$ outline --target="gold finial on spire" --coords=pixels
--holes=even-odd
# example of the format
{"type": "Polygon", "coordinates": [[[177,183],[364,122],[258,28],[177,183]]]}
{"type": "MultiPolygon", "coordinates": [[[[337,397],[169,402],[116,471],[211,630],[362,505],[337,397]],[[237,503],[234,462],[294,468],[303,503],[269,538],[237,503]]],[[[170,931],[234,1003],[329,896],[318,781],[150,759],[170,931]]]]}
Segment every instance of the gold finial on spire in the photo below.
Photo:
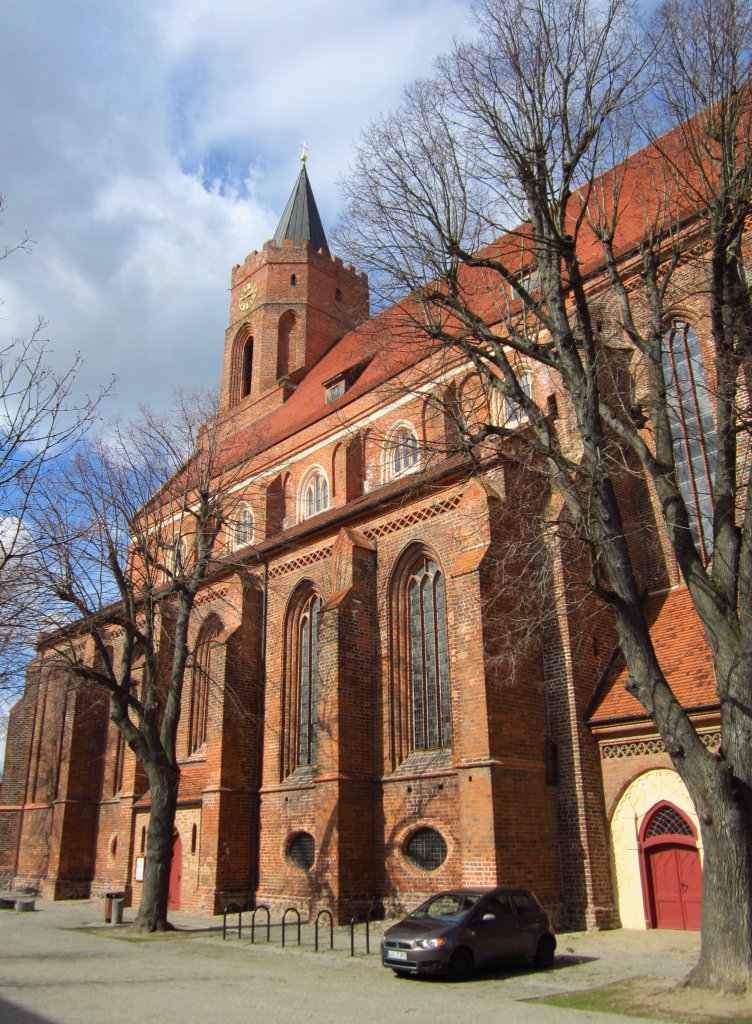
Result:
{"type": "Polygon", "coordinates": [[[307,160],[307,143],[304,141],[302,144],[302,151],[300,159],[304,165],[307,160]]]}

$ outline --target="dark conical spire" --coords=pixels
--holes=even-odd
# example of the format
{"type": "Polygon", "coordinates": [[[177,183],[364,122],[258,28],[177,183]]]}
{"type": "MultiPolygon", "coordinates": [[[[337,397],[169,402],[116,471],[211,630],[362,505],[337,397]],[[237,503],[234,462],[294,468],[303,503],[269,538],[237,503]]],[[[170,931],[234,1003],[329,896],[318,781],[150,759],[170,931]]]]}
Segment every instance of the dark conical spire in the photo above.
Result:
{"type": "Polygon", "coordinates": [[[328,243],[306,171],[304,156],[303,163],[299,176],[288,201],[273,239],[279,245],[285,239],[289,239],[298,244],[308,240],[314,250],[323,249],[329,251],[328,243]]]}

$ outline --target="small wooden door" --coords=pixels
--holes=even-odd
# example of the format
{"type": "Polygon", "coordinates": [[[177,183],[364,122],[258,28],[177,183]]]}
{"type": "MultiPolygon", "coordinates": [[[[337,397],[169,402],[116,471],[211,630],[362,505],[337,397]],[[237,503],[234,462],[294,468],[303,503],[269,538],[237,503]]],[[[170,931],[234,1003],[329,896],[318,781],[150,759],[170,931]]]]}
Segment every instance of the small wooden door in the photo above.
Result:
{"type": "Polygon", "coordinates": [[[179,833],[175,832],[172,861],[169,884],[168,901],[168,908],[179,909],[180,905],[182,870],[182,843],[179,833]]]}

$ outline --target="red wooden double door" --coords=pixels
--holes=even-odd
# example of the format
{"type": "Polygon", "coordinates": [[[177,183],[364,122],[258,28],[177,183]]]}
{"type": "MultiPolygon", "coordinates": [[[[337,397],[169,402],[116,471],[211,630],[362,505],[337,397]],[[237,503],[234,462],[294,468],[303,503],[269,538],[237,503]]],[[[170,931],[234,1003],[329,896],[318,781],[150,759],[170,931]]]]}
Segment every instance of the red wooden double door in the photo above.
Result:
{"type": "Polygon", "coordinates": [[[702,869],[694,828],[683,812],[669,803],[663,802],[655,807],[647,817],[642,829],[640,846],[642,859],[648,922],[650,927],[670,929],[696,930],[701,928],[702,892],[702,869]]]}

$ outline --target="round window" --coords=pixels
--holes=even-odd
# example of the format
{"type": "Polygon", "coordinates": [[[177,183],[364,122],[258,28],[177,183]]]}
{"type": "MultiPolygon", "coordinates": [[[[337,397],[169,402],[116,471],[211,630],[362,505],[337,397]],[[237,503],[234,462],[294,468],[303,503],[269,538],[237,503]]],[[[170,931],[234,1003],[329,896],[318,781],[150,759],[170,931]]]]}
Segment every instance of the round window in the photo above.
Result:
{"type": "Polygon", "coordinates": [[[302,832],[295,835],[291,840],[288,847],[287,854],[289,860],[298,867],[304,870],[308,870],[312,867],[314,860],[314,854],[315,850],[313,837],[309,833],[302,832]]]}
{"type": "Polygon", "coordinates": [[[431,871],[441,866],[447,857],[447,847],[443,836],[436,830],[429,828],[421,828],[410,836],[404,847],[404,853],[410,862],[421,869],[431,871]]]}

